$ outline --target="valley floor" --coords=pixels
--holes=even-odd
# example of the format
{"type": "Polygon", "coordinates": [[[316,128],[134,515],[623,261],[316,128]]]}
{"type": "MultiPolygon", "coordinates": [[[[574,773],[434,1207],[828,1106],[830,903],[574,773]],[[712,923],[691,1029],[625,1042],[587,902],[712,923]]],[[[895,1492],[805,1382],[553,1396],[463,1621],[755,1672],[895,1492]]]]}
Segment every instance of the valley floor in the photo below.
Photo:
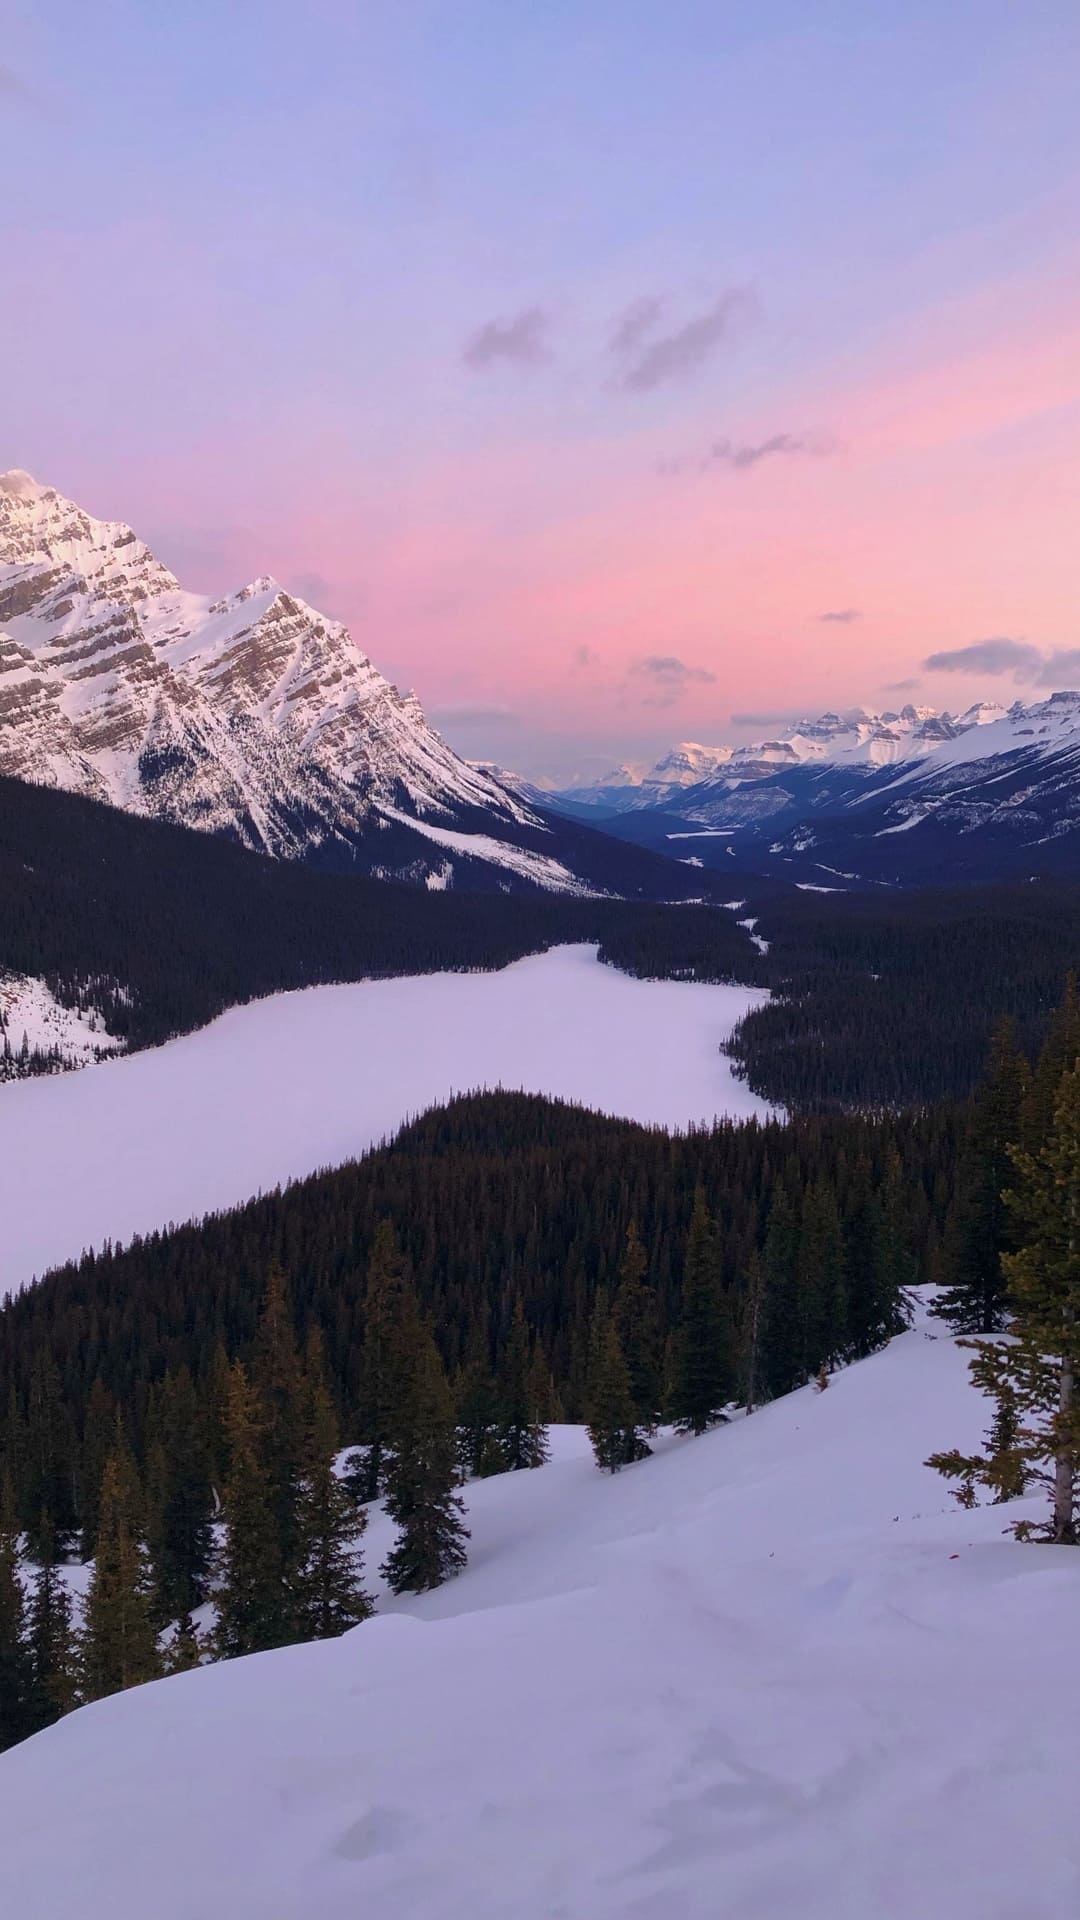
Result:
{"type": "MultiPolygon", "coordinates": [[[[299,1646],[168,1680],[88,1707],[0,1760],[0,1909],[27,1920],[77,1913],[85,1920],[382,1920],[987,1920],[1062,1920],[1080,1910],[1080,1831],[1074,1813],[1080,1758],[1080,1555],[1014,1543],[1003,1533],[1016,1508],[959,1512],[922,1460],[934,1446],[975,1442],[985,1410],[966,1382],[966,1357],[935,1323],[922,1321],[880,1355],[701,1439],[665,1441],[655,1457],[611,1480],[596,1472],[579,1431],[562,1429],[547,1468],[478,1483],[467,1489],[473,1538],[468,1571],[432,1596],[393,1603],[342,1640],[299,1646]]],[[[366,1547],[374,1568],[389,1538],[376,1517],[366,1547]]]]}
{"type": "Polygon", "coordinates": [[[83,1252],[237,1204],[292,1178],[345,1162],[394,1134],[406,1120],[460,1092],[499,1087],[562,1097],[610,1114],[675,1129],[723,1116],[765,1115],[771,1110],[734,1076],[720,1048],[744,1014],[769,996],[750,987],[637,979],[597,962],[595,947],[561,947],[492,972],[428,974],[281,994],[231,1010],[207,1027],[155,1049],[68,1075],[0,1086],[0,1157],[4,1186],[4,1216],[0,1247],[0,1294],[83,1252]]]}

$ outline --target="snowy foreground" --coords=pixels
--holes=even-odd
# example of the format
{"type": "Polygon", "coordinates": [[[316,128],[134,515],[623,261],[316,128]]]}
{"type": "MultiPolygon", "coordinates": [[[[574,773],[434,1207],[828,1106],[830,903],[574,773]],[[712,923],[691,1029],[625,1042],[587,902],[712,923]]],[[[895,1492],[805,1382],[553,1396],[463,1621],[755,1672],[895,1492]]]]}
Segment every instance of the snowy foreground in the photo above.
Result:
{"type": "MultiPolygon", "coordinates": [[[[921,1460],[932,1446],[974,1441],[984,1413],[951,1339],[920,1327],[817,1393],[810,1388],[702,1440],[668,1442],[657,1457],[608,1481],[596,1472],[577,1431],[562,1430],[551,1465],[469,1488],[473,1554],[466,1574],[436,1594],[383,1613],[338,1641],[262,1655],[166,1681],[88,1708],[0,1759],[0,1910],[26,1920],[357,1920],[1020,1920],[1062,1920],[1080,1911],[1080,1718],[1080,1552],[1017,1545],[1004,1537],[1002,1509],[960,1513],[921,1460]]],[[[368,1531],[372,1565],[389,1537],[378,1519],[368,1531]]]]}
{"type": "Polygon", "coordinates": [[[151,1051],[62,1076],[0,1086],[0,1166],[3,1170],[3,1230],[0,1234],[0,1294],[84,1251],[246,1201],[259,1191],[354,1157],[396,1132],[405,1120],[457,1093],[494,1086],[560,1096],[618,1116],[675,1129],[723,1115],[746,1117],[768,1110],[732,1073],[719,1048],[745,1013],[768,996],[749,987],[638,981],[596,961],[596,948],[577,945],[520,961],[498,972],[408,977],[282,994],[228,1012],[206,1028],[151,1051]]]}

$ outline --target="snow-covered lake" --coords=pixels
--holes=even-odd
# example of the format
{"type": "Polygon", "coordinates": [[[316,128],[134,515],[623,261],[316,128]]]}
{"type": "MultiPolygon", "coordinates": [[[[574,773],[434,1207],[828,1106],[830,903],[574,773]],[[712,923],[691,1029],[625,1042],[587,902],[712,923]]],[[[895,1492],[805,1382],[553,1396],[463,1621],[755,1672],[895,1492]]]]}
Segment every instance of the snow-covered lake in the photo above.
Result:
{"type": "Polygon", "coordinates": [[[81,1251],[242,1202],[261,1190],[356,1156],[452,1093],[499,1086],[564,1097],[615,1115],[676,1129],[722,1116],[764,1115],[769,1109],[733,1075],[719,1047],[745,1013],[768,996],[749,987],[635,980],[597,962],[593,947],[563,947],[489,974],[441,974],[321,988],[274,997],[229,1011],[206,1028],[151,1051],[61,1076],[0,1086],[0,1291],[13,1290],[81,1251]]]}

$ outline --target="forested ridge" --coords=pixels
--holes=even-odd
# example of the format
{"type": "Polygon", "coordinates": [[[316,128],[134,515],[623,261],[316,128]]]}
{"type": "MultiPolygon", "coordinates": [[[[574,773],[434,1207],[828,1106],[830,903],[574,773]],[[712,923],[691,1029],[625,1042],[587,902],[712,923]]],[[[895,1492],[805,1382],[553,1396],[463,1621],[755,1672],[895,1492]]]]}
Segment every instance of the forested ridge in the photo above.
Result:
{"type": "Polygon", "coordinates": [[[1029,1055],[1037,1052],[1069,972],[1080,966],[1080,885],[1044,880],[1022,884],[860,892],[759,891],[751,908],[770,949],[762,964],[773,1002],[751,1013],[733,1038],[732,1051],[756,1091],[790,1110],[836,1112],[856,1107],[901,1107],[942,1099],[967,1097],[980,1079],[994,1026],[1002,1015],[1013,1019],[1019,1044],[1029,1055]]]}
{"type": "Polygon", "coordinates": [[[585,1414],[589,1323],[599,1289],[614,1291],[629,1226],[639,1232],[663,1343],[678,1324],[686,1243],[698,1189],[715,1224],[718,1274],[731,1321],[731,1393],[737,1391],[737,1323],[755,1254],[769,1262],[775,1326],[762,1358],[762,1392],[779,1392],[869,1336],[854,1321],[877,1310],[858,1303],[862,1295],[893,1298],[900,1284],[937,1276],[960,1120],[949,1110],[874,1122],[855,1118],[724,1126],[679,1138],[526,1095],[491,1094],[461,1099],[416,1121],[391,1144],[353,1164],[309,1179],[202,1223],[156,1234],[121,1251],[87,1255],[8,1302],[0,1315],[0,1406],[7,1409],[3,1451],[15,1463],[19,1510],[29,1525],[43,1497],[40,1462],[49,1459],[49,1512],[61,1531],[76,1529],[95,1490],[81,1463],[91,1405],[107,1395],[138,1459],[143,1455],[154,1388],[182,1366],[206,1389],[220,1358],[250,1358],[267,1273],[277,1264],[286,1276],[298,1340],[319,1326],[332,1393],[346,1434],[365,1418],[361,1391],[366,1270],[381,1221],[393,1223],[451,1380],[483,1349],[494,1377],[519,1304],[541,1350],[565,1418],[585,1414]],[[815,1330],[809,1300],[827,1267],[845,1295],[833,1301],[833,1332],[815,1330]],[[798,1334],[778,1331],[788,1313],[800,1321],[798,1334]]]}

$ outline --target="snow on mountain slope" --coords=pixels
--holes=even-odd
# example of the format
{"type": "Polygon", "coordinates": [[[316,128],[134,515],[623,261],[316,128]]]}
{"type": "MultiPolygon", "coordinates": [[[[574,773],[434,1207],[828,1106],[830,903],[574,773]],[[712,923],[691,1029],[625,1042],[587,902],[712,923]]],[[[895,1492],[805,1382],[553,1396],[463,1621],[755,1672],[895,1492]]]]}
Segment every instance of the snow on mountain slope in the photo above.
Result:
{"type": "MultiPolygon", "coordinates": [[[[364,1914],[411,1920],[962,1920],[1064,1920],[1080,1908],[1080,1832],[1074,1815],[1080,1728],[1069,1706],[1080,1684],[1080,1554],[1008,1541],[1000,1507],[961,1513],[921,1461],[933,1446],[976,1441],[984,1408],[965,1382],[966,1357],[938,1328],[919,1326],[864,1363],[698,1440],[664,1441],[655,1457],[612,1479],[599,1475],[571,1430],[546,1468],[470,1485],[471,1560],[464,1575],[430,1596],[393,1602],[344,1638],[217,1665],[94,1704],[0,1758],[0,1907],[23,1920],[219,1920],[352,1920],[364,1914]]],[[[390,1537],[379,1515],[366,1544],[374,1568],[390,1537]]]]}
{"type": "Polygon", "coordinates": [[[566,947],[514,963],[498,972],[432,974],[276,995],[232,1010],[201,1030],[160,1047],[64,1076],[0,1086],[0,1163],[4,1176],[0,1294],[91,1247],[242,1203],[258,1191],[357,1156],[393,1133],[410,1117],[465,1090],[499,1086],[562,1097],[622,1117],[675,1129],[725,1116],[765,1115],[769,1109],[733,1073],[720,1049],[742,1016],[769,997],[759,989],[688,982],[644,982],[597,962],[595,947],[566,947]]]}
{"type": "Polygon", "coordinates": [[[62,1066],[82,1066],[123,1050],[123,1042],[105,1031],[98,1013],[60,1004],[43,979],[0,971],[0,1081],[18,1072],[19,1057],[24,1047],[31,1053],[52,1054],[62,1066]]]}
{"type": "Polygon", "coordinates": [[[649,768],[627,764],[614,769],[597,782],[566,789],[562,799],[615,812],[652,808],[669,809],[695,816],[700,807],[751,783],[769,780],[786,769],[832,766],[875,769],[936,755],[941,744],[1002,718],[1005,709],[983,701],[955,717],[928,707],[907,705],[900,710],[874,714],[860,710],[799,720],[771,739],[741,745],[708,747],[682,742],[649,768]]]}
{"type": "MultiPolygon", "coordinates": [[[[339,842],[346,848],[395,809],[398,816],[529,844],[551,837],[551,828],[528,803],[490,774],[461,760],[427,723],[415,695],[398,693],[356,647],[347,630],[264,576],[216,602],[186,591],[126,525],[95,520],[59,494],[18,470],[0,476],[0,773],[72,789],[125,808],[231,834],[253,847],[287,857],[339,842]]],[[[425,842],[399,830],[396,869],[425,864],[425,842]]]]}

